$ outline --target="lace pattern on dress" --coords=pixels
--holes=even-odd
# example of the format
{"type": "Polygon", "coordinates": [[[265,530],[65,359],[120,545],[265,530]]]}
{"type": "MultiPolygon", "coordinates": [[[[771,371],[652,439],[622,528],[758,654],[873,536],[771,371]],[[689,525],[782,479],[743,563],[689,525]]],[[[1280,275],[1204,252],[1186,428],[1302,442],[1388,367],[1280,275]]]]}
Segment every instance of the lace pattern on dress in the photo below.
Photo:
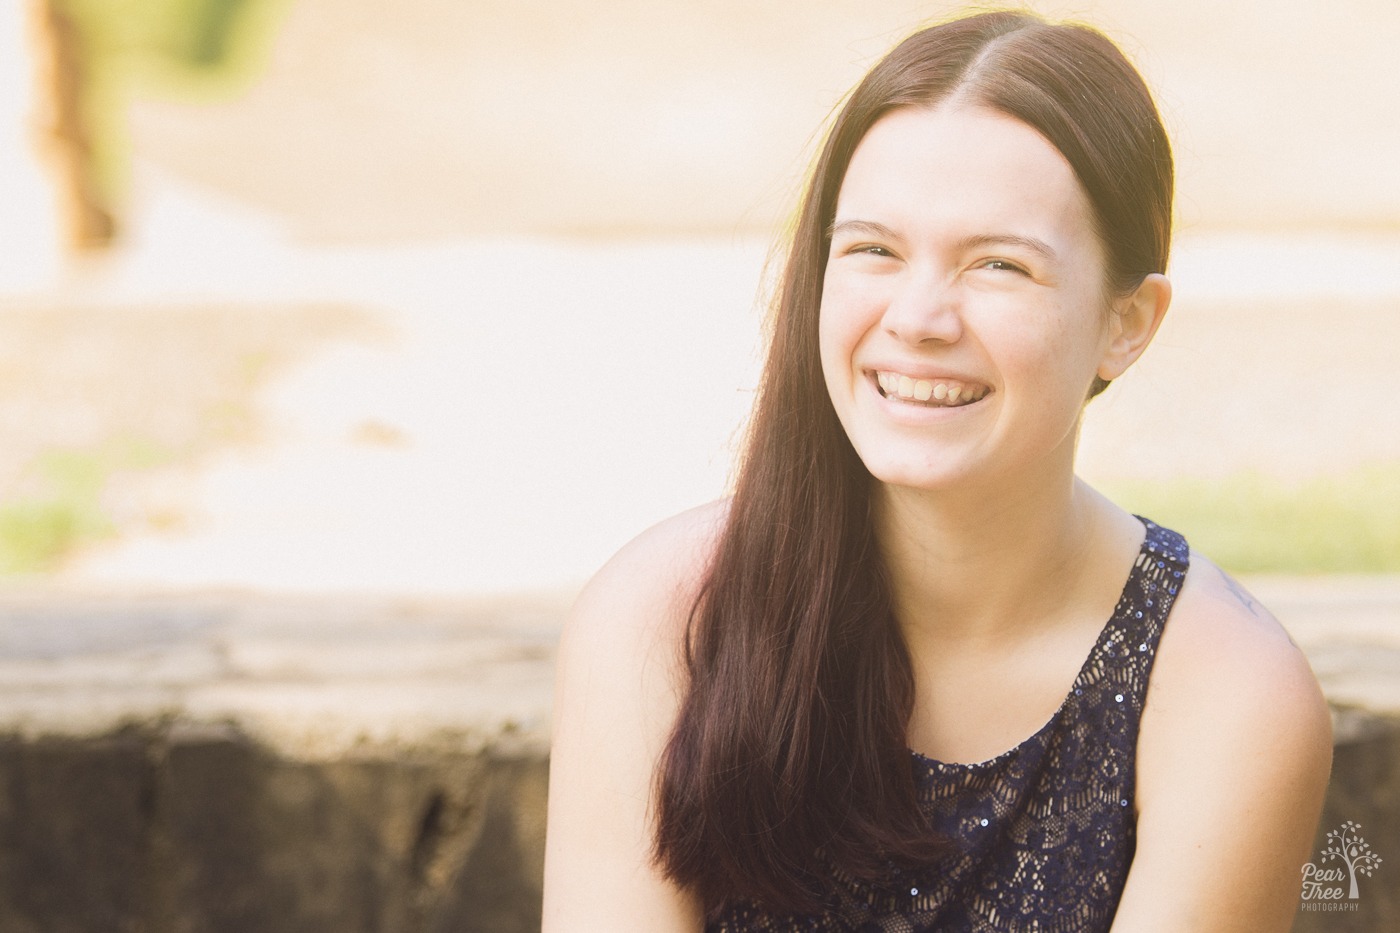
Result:
{"type": "Polygon", "coordinates": [[[1179,534],[1142,518],[1146,538],[1115,608],[1059,709],[1038,733],[996,758],[974,764],[945,764],[911,752],[923,810],[933,827],[957,841],[961,851],[917,874],[892,868],[887,884],[873,887],[832,871],[827,910],[820,916],[775,916],[744,902],[730,904],[706,927],[707,933],[836,933],[928,933],[932,931],[1074,933],[1109,930],[1135,849],[1135,754],[1139,723],[1158,640],[1189,565],[1189,547],[1179,534]]]}

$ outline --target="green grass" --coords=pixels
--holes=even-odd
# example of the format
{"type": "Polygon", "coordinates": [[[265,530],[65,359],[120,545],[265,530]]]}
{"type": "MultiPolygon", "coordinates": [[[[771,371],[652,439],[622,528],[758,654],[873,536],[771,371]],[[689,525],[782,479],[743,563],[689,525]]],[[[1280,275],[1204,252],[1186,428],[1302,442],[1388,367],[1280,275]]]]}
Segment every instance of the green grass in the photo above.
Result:
{"type": "Polygon", "coordinates": [[[0,575],[37,575],[57,569],[63,561],[83,547],[114,536],[118,529],[104,508],[103,493],[114,471],[147,469],[168,461],[170,455],[143,439],[121,439],[91,450],[58,448],[41,454],[28,468],[21,492],[0,506],[0,575]]]}
{"type": "MultiPolygon", "coordinates": [[[[1390,464],[1292,483],[1252,472],[1220,480],[1178,480],[1103,484],[1103,490],[1122,506],[1184,533],[1195,547],[1231,571],[1242,573],[1322,574],[1333,573],[1400,573],[1400,464],[1390,464]]],[[[173,454],[141,438],[124,438],[93,449],[58,449],[45,452],[30,465],[26,493],[0,505],[0,575],[49,573],[82,548],[117,535],[119,529],[104,509],[103,494],[114,472],[144,470],[169,462],[173,454]]]]}
{"type": "Polygon", "coordinates": [[[1400,573],[1400,463],[1361,468],[1334,476],[1289,482],[1252,472],[1219,480],[1183,480],[1103,484],[1103,491],[1126,508],[1182,532],[1194,547],[1231,571],[1249,573],[1320,574],[1331,573],[1400,573]]]}

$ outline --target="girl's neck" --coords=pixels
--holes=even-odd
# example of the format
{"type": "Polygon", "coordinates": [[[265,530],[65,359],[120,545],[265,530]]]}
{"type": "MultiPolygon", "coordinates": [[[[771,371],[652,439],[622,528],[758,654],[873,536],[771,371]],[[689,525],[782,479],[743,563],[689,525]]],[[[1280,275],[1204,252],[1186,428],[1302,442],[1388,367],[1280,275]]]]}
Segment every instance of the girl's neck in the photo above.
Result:
{"type": "Polygon", "coordinates": [[[1088,570],[1123,550],[1125,538],[1135,532],[1121,521],[1128,517],[1071,474],[1054,471],[1034,482],[1001,487],[994,496],[964,489],[953,495],[878,484],[874,491],[873,512],[876,533],[889,574],[896,614],[911,650],[930,640],[945,647],[954,641],[971,649],[994,646],[1004,638],[1015,638],[1065,612],[1070,612],[1087,585],[1088,570]]]}

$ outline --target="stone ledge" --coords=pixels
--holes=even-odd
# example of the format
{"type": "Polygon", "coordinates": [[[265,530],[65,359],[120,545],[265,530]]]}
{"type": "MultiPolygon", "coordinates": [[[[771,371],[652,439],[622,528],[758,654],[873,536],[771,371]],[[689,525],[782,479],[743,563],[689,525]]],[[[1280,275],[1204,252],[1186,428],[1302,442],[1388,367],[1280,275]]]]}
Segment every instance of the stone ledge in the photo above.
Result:
{"type": "Polygon", "coordinates": [[[430,603],[406,599],[267,597],[228,592],[147,594],[35,590],[0,593],[0,930],[64,933],[92,930],[383,933],[448,930],[518,933],[538,929],[554,648],[568,595],[430,603]]]}
{"type": "Polygon", "coordinates": [[[547,754],[555,643],[570,594],[456,601],[358,597],[277,597],[229,592],[165,593],[35,590],[0,592],[0,730],[33,737],[99,735],[125,726],[162,722],[235,725],[246,737],[299,760],[334,760],[348,754],[372,756],[431,750],[547,754]]]}
{"type": "MultiPolygon", "coordinates": [[[[230,592],[144,593],[39,590],[0,591],[0,930],[60,932],[92,930],[385,933],[515,933],[538,928],[554,650],[569,594],[457,601],[346,597],[273,597],[230,592]]],[[[1326,831],[1352,819],[1388,862],[1400,855],[1400,579],[1255,579],[1248,585],[1280,617],[1309,656],[1333,705],[1337,744],[1333,778],[1314,850],[1320,854],[1326,831]]],[[[1357,912],[1299,914],[1296,931],[1380,931],[1400,928],[1400,888],[1383,880],[1389,864],[1363,883],[1357,912]]]]}

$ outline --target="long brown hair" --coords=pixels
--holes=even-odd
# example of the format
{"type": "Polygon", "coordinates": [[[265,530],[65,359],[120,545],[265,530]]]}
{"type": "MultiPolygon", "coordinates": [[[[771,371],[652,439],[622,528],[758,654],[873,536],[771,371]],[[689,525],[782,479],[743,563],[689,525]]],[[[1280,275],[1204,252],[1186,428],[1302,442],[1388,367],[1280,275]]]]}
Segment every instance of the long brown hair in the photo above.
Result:
{"type": "Polygon", "coordinates": [[[725,529],[689,620],[683,658],[687,678],[679,714],[656,771],[654,856],[666,876],[695,892],[710,912],[735,899],[802,914],[819,909],[823,879],[833,871],[876,883],[892,865],[925,865],[947,850],[920,814],[907,733],[916,687],[910,661],[893,615],[891,594],[868,512],[872,479],[843,432],[825,388],[818,351],[818,318],[831,226],[843,177],[857,145],[876,120],[897,107],[928,107],[952,99],[1001,111],[1039,131],[1071,163],[1088,197],[1107,257],[1110,288],[1125,292],[1167,265],[1173,173],[1169,145],[1152,99],[1140,76],[1106,37],[1086,27],[1048,24],[1032,14],[1001,12],[976,15],[924,29],[897,45],[857,86],[833,123],[805,192],[777,298],[767,359],[725,529]]]}

